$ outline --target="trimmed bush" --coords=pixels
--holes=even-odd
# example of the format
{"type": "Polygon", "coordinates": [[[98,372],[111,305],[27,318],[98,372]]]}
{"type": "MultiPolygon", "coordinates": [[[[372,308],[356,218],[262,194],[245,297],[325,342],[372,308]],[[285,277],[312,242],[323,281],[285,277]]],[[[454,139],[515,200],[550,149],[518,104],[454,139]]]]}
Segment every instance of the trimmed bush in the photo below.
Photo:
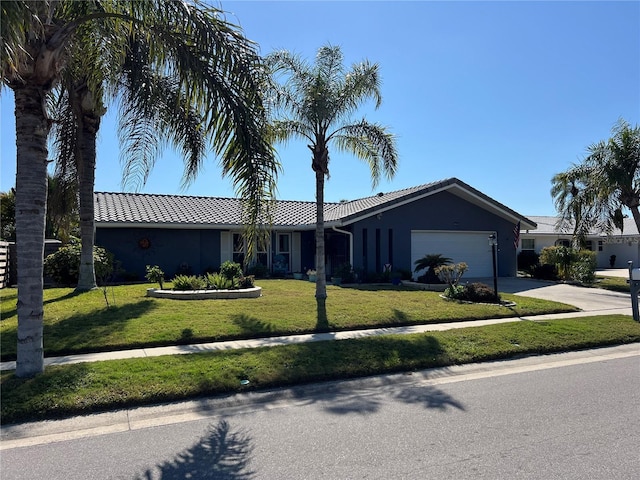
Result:
{"type": "Polygon", "coordinates": [[[243,276],[242,266],[238,263],[233,262],[229,261],[225,261],[220,267],[220,275],[230,280],[237,278],[239,278],[243,276]]]}
{"type": "MultiPolygon", "coordinates": [[[[494,303],[496,300],[493,289],[487,285],[479,282],[475,282],[467,285],[465,289],[463,298],[468,301],[482,303],[494,303]]],[[[500,301],[500,296],[498,295],[497,301],[500,301]]]]}

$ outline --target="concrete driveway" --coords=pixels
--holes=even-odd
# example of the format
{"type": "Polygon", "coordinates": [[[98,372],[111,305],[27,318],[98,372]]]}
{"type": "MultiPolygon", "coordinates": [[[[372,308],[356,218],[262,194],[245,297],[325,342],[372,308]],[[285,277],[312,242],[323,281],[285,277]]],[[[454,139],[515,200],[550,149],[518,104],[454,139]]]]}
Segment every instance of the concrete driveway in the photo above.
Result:
{"type": "MultiPolygon", "coordinates": [[[[627,315],[632,315],[630,294],[620,293],[597,288],[591,288],[527,278],[501,277],[498,280],[498,291],[501,292],[554,301],[573,305],[586,312],[603,313],[619,313],[627,315]]],[[[493,278],[485,278],[483,279],[468,279],[468,281],[479,281],[493,287],[493,278]]]]}

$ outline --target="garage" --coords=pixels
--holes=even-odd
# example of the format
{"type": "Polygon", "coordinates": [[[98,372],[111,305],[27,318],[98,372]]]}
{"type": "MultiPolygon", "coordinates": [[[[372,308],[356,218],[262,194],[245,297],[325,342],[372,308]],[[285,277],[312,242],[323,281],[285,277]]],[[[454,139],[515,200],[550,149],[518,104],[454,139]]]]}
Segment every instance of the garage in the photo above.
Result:
{"type": "Polygon", "coordinates": [[[468,269],[464,277],[469,278],[491,277],[493,274],[491,249],[488,239],[493,232],[489,231],[473,232],[447,231],[411,231],[411,262],[413,266],[416,260],[428,254],[440,254],[451,259],[455,263],[464,262],[468,264],[468,269]]]}

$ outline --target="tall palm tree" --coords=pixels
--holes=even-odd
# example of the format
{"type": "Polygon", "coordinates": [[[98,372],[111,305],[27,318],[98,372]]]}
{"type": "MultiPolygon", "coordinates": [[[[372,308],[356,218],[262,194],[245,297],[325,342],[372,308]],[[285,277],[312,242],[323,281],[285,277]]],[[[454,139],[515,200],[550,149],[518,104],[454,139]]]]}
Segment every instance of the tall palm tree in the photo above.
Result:
{"type": "MultiPolygon", "coordinates": [[[[265,137],[264,116],[260,92],[260,62],[253,45],[244,38],[239,30],[223,20],[221,11],[204,8],[197,2],[155,0],[145,1],[94,0],[81,2],[69,0],[45,1],[5,1],[2,5],[2,40],[0,48],[2,83],[13,91],[15,95],[17,163],[16,183],[18,294],[18,342],[16,375],[31,376],[42,371],[44,367],[42,342],[43,316],[42,274],[46,200],[47,140],[52,121],[46,114],[47,98],[63,77],[67,66],[73,64],[73,54],[89,36],[83,32],[98,32],[97,38],[105,38],[100,47],[115,58],[126,55],[121,40],[130,35],[138,35],[148,41],[152,71],[173,73],[181,99],[199,105],[205,131],[212,132],[212,150],[220,156],[224,174],[232,177],[237,193],[245,199],[244,219],[255,229],[259,219],[269,218],[269,208],[277,167],[272,150],[265,137]]],[[[100,102],[101,71],[88,62],[84,74],[95,102],[100,102]]],[[[118,69],[122,61],[112,63],[118,69]]]]}
{"type": "MultiPolygon", "coordinates": [[[[131,37],[125,46],[126,54],[119,69],[112,64],[104,75],[111,102],[116,100],[120,103],[119,134],[125,166],[124,178],[137,187],[144,183],[160,150],[161,143],[174,143],[182,146],[185,157],[185,177],[189,168],[194,172],[203,161],[206,153],[206,140],[202,117],[193,107],[189,110],[186,99],[181,99],[177,79],[155,74],[150,66],[148,48],[142,47],[143,39],[131,37]]],[[[59,89],[53,117],[59,120],[53,131],[57,155],[57,167],[60,172],[74,171],[78,182],[81,241],[82,247],[78,283],[75,291],[85,291],[96,288],[93,250],[95,242],[94,227],[94,187],[96,159],[96,141],[101,118],[106,111],[101,98],[102,84],[97,85],[97,93],[93,93],[88,79],[81,68],[73,71],[59,89]]],[[[83,51],[79,59],[96,58],[83,51]]]]}
{"type": "Polygon", "coordinates": [[[326,299],[325,249],[324,238],[324,180],[329,177],[329,145],[334,146],[336,150],[349,152],[368,163],[371,172],[372,184],[376,186],[383,172],[390,179],[395,173],[398,161],[394,137],[384,126],[368,122],[365,118],[355,121],[351,117],[366,100],[373,99],[377,109],[381,103],[379,67],[366,61],[353,65],[348,71],[344,66],[341,48],[334,46],[323,46],[318,51],[314,64],[309,64],[288,51],[277,51],[267,56],[266,61],[273,73],[272,96],[275,119],[271,122],[274,141],[286,141],[293,137],[306,140],[312,153],[311,167],[315,174],[316,184],[316,266],[317,276],[315,297],[319,299],[326,299]]]}
{"type": "Polygon", "coordinates": [[[593,227],[610,233],[615,228],[623,229],[624,210],[629,209],[639,230],[640,229],[640,126],[631,127],[629,123],[621,119],[613,126],[611,138],[591,145],[588,149],[589,155],[579,164],[574,165],[566,171],[555,175],[552,180],[551,194],[555,199],[556,208],[560,217],[560,224],[565,226],[572,225],[574,230],[574,236],[579,242],[593,227]]]}

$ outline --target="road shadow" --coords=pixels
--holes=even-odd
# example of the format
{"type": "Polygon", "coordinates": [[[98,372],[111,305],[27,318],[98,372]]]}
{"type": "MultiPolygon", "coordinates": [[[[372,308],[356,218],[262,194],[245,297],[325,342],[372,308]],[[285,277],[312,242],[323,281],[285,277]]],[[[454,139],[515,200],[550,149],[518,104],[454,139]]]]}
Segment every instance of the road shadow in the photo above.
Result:
{"type": "Polygon", "coordinates": [[[211,424],[205,434],[193,445],[179,453],[173,458],[146,470],[141,476],[137,476],[135,480],[178,480],[191,479],[246,480],[255,478],[255,472],[250,471],[248,467],[251,459],[251,454],[254,448],[250,437],[242,431],[233,431],[226,420],[220,420],[217,425],[211,424]]]}
{"type": "MultiPolygon", "coordinates": [[[[268,408],[269,404],[287,398],[303,405],[316,404],[333,415],[368,415],[376,413],[390,398],[404,403],[421,405],[426,409],[446,410],[450,408],[465,411],[464,403],[436,386],[429,384],[429,380],[447,376],[447,367],[450,363],[446,350],[434,336],[425,334],[409,340],[403,335],[393,335],[382,337],[370,337],[362,341],[344,340],[299,344],[285,357],[281,357],[271,367],[274,376],[281,379],[283,387],[267,391],[254,391],[261,398],[256,404],[257,408],[268,408]],[[372,365],[375,372],[386,371],[387,373],[371,375],[367,365],[372,365]],[[333,374],[341,378],[334,380],[333,374]],[[413,375],[411,371],[420,372],[413,375]]],[[[250,380],[249,392],[254,385],[259,385],[259,378],[253,379],[249,372],[246,377],[250,380]]],[[[206,402],[202,406],[203,411],[209,411],[206,402]]]]}

